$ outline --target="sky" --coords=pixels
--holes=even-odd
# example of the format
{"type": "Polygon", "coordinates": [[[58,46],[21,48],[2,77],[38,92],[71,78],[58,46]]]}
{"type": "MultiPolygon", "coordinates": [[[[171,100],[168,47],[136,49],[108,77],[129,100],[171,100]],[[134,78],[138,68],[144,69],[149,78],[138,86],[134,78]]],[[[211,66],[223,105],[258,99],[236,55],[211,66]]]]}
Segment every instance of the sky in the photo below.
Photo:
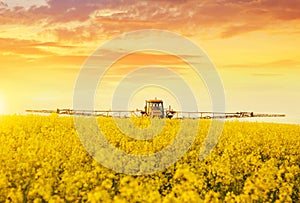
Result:
{"type": "MultiPolygon", "coordinates": [[[[138,30],[148,29],[165,30],[176,33],[189,39],[202,48],[215,66],[223,83],[226,100],[226,110],[230,112],[243,111],[250,111],[266,113],[283,113],[287,115],[286,121],[300,123],[300,84],[299,80],[300,72],[300,0],[294,0],[277,1],[271,0],[161,0],[144,1],[140,0],[116,1],[100,0],[17,0],[0,0],[0,113],[10,114],[15,113],[24,113],[26,109],[43,109],[72,108],[74,88],[80,71],[91,54],[104,43],[122,34],[138,30]]],[[[187,66],[174,57],[168,56],[164,53],[141,52],[133,54],[117,62],[107,75],[102,81],[103,85],[97,93],[95,101],[97,108],[110,108],[114,90],[124,76],[137,67],[161,64],[163,66],[168,66],[181,76],[196,89],[199,82],[197,97],[201,112],[210,109],[210,104],[207,100],[209,93],[204,89],[205,85],[197,80],[187,66]]],[[[181,108],[177,98],[165,89],[154,86],[141,88],[131,95],[131,101],[127,104],[129,108],[142,108],[145,100],[156,96],[163,99],[175,108],[181,108]]],[[[160,75],[159,69],[152,69],[159,79],[168,80],[165,75],[160,75]]],[[[140,79],[147,78],[144,72],[140,79]]],[[[107,51],[118,52],[118,48],[107,51]]]]}

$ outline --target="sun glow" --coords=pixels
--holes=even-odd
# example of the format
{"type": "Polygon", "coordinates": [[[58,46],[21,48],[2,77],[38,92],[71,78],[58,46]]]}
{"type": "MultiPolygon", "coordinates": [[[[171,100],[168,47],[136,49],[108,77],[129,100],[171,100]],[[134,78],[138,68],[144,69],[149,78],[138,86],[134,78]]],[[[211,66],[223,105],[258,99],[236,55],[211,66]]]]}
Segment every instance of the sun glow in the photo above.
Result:
{"type": "Polygon", "coordinates": [[[4,101],[2,97],[0,95],[0,114],[3,114],[4,112],[4,101]]]}

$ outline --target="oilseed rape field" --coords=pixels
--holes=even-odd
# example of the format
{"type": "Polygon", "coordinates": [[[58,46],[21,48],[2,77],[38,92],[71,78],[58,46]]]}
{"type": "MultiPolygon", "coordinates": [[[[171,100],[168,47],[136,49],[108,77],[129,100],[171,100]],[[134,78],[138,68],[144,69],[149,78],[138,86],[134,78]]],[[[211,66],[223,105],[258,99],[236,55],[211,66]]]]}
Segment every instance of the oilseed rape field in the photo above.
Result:
{"type": "MultiPolygon", "coordinates": [[[[73,117],[53,114],[48,116],[30,115],[23,116],[13,115],[0,117],[0,141],[1,145],[0,154],[0,202],[300,202],[300,125],[231,121],[226,121],[220,138],[217,145],[205,160],[199,160],[198,156],[207,133],[211,120],[201,120],[195,140],[185,155],[174,164],[162,171],[146,175],[129,175],[118,173],[99,164],[84,148],[75,129],[73,117]]],[[[146,154],[160,151],[174,139],[182,121],[174,119],[164,120],[164,127],[161,133],[151,140],[136,140],[125,136],[117,128],[113,118],[98,117],[97,121],[101,129],[110,143],[117,148],[128,153],[137,154],[146,154]]],[[[134,118],[131,122],[142,128],[147,128],[151,120],[143,118],[134,118]]],[[[183,122],[196,122],[187,119],[183,122]]]]}

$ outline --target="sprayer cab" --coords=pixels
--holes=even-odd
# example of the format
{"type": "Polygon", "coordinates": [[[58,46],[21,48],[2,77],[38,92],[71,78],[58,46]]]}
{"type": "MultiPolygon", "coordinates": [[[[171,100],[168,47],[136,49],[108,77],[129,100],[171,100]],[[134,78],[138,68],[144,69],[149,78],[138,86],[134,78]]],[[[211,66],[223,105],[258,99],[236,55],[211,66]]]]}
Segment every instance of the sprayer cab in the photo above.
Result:
{"type": "Polygon", "coordinates": [[[146,100],[145,103],[145,110],[143,111],[142,112],[143,115],[146,116],[162,118],[166,117],[165,116],[164,108],[163,103],[163,102],[164,101],[156,99],[150,100],[146,100]]]}

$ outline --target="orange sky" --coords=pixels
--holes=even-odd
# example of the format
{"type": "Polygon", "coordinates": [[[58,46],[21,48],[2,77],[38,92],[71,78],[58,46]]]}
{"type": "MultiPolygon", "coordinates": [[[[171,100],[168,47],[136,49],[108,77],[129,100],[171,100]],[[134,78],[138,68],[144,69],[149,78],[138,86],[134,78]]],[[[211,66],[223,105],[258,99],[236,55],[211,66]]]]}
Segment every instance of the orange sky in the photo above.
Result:
{"type": "MultiPolygon", "coordinates": [[[[192,40],[204,49],[215,65],[221,76],[226,94],[226,105],[228,111],[237,111],[274,112],[283,113],[299,118],[300,86],[299,78],[300,72],[300,0],[275,1],[271,0],[206,0],[202,1],[190,0],[137,1],[131,0],[127,1],[89,0],[82,1],[64,0],[38,0],[28,1],[0,0],[0,113],[24,113],[25,109],[51,109],[59,107],[72,107],[73,90],[79,70],[89,55],[103,43],[125,32],[133,31],[141,29],[162,29],[178,33],[192,40]]],[[[141,62],[153,59],[144,55],[138,57],[141,62]]],[[[113,73],[122,76],[123,72],[113,73]]],[[[126,62],[127,66],[131,64],[126,62]]]]}

